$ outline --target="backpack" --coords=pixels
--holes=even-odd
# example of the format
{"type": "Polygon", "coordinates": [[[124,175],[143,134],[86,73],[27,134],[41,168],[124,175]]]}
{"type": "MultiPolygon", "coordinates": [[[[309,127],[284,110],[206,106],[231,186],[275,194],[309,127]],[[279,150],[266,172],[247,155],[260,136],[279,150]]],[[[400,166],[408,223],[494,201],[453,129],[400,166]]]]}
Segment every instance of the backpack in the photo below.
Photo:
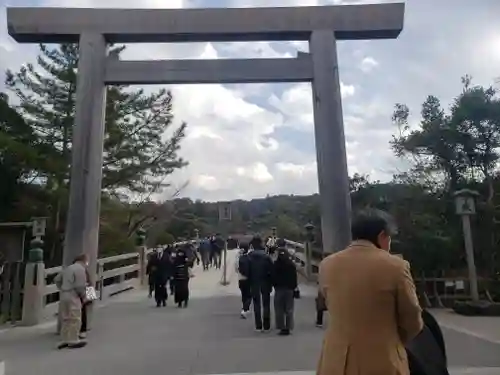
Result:
{"type": "Polygon", "coordinates": [[[250,262],[247,255],[246,254],[241,256],[240,257],[238,261],[238,272],[243,276],[247,278],[249,277],[250,273],[250,262]]]}

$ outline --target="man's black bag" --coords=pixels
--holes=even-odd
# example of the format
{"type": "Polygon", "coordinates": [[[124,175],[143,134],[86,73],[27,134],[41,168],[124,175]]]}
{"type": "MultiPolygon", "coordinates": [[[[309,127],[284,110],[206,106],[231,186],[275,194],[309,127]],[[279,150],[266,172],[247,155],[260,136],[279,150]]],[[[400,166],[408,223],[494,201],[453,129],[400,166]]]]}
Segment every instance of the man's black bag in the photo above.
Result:
{"type": "Polygon", "coordinates": [[[424,328],[421,333],[410,342],[406,347],[411,375],[449,375],[447,368],[447,361],[446,350],[443,335],[440,327],[436,320],[428,311],[424,310],[422,316],[424,323],[424,328]]]}

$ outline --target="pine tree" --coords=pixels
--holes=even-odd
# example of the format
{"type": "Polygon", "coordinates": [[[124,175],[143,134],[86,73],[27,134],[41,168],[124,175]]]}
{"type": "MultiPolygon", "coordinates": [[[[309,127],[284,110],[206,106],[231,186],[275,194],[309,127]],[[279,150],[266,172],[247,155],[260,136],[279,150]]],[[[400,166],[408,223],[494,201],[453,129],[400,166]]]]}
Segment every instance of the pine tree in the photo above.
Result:
{"type": "MultiPolygon", "coordinates": [[[[107,88],[103,175],[103,190],[110,195],[130,196],[138,193],[149,196],[160,192],[166,185],[165,180],[173,171],[188,165],[178,154],[181,142],[185,135],[186,124],[182,123],[179,127],[169,132],[173,121],[172,94],[164,89],[149,95],[145,94],[144,90],[133,90],[124,86],[113,86],[107,88]],[[164,135],[167,130],[171,136],[165,139],[164,135]]],[[[71,144],[75,114],[77,68],[79,55],[78,44],[63,44],[56,47],[40,45],[40,53],[37,59],[37,64],[26,64],[17,72],[6,71],[6,86],[20,98],[19,111],[38,137],[45,150],[45,163],[40,167],[39,174],[47,189],[53,193],[53,227],[55,234],[62,232],[63,213],[67,202],[71,156],[71,144]]],[[[125,47],[114,47],[112,51],[117,56],[123,51],[125,47]]]]}

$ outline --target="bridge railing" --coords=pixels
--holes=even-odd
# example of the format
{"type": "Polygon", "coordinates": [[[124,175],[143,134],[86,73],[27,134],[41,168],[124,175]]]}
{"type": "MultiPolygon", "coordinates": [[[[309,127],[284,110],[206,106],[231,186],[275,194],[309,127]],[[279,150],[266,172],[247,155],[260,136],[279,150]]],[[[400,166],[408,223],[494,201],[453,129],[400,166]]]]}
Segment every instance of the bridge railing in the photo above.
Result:
{"type": "Polygon", "coordinates": [[[287,248],[296,264],[298,273],[305,277],[310,281],[315,281],[317,278],[318,267],[320,262],[321,257],[321,253],[313,249],[311,243],[304,243],[292,241],[293,240],[284,239],[287,246],[287,248]]]}
{"type": "MultiPolygon", "coordinates": [[[[98,259],[95,284],[98,298],[103,300],[121,293],[138,287],[147,283],[146,276],[147,255],[153,250],[139,245],[136,252],[124,254],[98,259]]],[[[45,269],[43,261],[29,262],[26,266],[22,308],[22,325],[35,325],[57,313],[59,297],[59,291],[54,281],[55,277],[63,270],[61,266],[45,269]]],[[[181,245],[196,242],[194,240],[174,243],[174,245],[181,245]]]]}
{"type": "MultiPolygon", "coordinates": [[[[455,302],[470,300],[470,288],[469,281],[467,277],[441,275],[441,278],[434,275],[429,277],[423,274],[413,276],[419,298],[422,306],[429,308],[448,308],[453,306],[455,302]]],[[[310,281],[317,281],[318,267],[323,255],[320,251],[314,249],[311,242],[297,242],[286,239],[284,239],[289,251],[296,263],[298,273],[302,275],[310,281]],[[307,270],[309,263],[310,271],[307,270]]],[[[500,290],[499,283],[490,279],[480,278],[480,292],[482,300],[493,302],[495,297],[490,292],[490,288],[496,289],[500,290]]]]}

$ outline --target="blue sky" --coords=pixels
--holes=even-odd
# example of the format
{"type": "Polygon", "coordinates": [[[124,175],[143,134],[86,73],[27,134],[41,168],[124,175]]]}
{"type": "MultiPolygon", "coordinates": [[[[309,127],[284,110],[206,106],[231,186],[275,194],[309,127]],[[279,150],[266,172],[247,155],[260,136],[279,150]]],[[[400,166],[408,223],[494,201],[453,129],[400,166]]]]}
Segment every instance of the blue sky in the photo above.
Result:
{"type": "MultiPolygon", "coordinates": [[[[446,106],[461,89],[460,76],[471,74],[475,83],[489,85],[500,75],[500,24],[496,18],[500,11],[500,0],[406,0],[405,30],[397,40],[377,41],[347,41],[339,43],[338,49],[343,90],[343,109],[350,173],[367,173],[376,179],[387,180],[405,166],[393,156],[388,143],[396,129],[390,120],[394,104],[400,102],[408,104],[415,114],[413,122],[418,120],[419,106],[428,94],[437,95],[446,106]]],[[[175,186],[190,181],[183,195],[210,200],[256,197],[280,193],[307,194],[317,191],[311,95],[308,84],[259,85],[208,85],[174,86],[174,112],[177,121],[187,121],[190,127],[181,152],[191,164],[171,177],[175,186]]],[[[298,50],[307,50],[305,43],[260,43],[185,44],[133,45],[128,48],[123,58],[251,58],[294,56],[298,50]]],[[[205,7],[294,6],[348,3],[371,3],[388,1],[337,0],[58,0],[0,0],[0,8],[7,6],[141,7],[205,7]]],[[[7,36],[4,9],[0,9],[0,70],[15,69],[36,56],[36,46],[18,45],[7,36]]]]}

